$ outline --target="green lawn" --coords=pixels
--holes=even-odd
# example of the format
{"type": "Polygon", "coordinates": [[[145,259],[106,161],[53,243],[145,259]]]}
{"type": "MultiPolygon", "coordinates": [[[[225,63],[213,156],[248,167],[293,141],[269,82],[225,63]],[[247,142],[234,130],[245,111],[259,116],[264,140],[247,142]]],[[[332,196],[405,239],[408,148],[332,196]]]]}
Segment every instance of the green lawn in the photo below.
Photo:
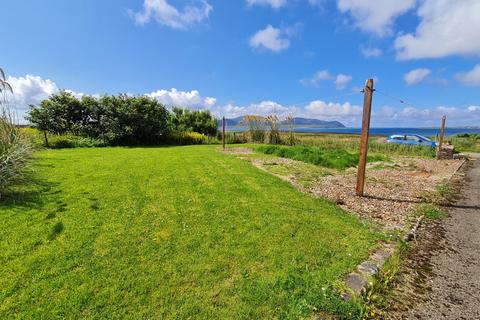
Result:
{"type": "Polygon", "coordinates": [[[215,146],[191,146],[187,147],[71,149],[42,151],[37,154],[33,166],[33,184],[18,186],[0,201],[0,318],[45,319],[59,318],[206,319],[223,319],[298,318],[311,315],[316,309],[335,312],[350,319],[359,310],[355,304],[342,302],[334,290],[343,280],[345,274],[368,256],[368,251],[381,236],[331,203],[300,193],[289,184],[254,167],[248,162],[217,152],[215,146]]]}

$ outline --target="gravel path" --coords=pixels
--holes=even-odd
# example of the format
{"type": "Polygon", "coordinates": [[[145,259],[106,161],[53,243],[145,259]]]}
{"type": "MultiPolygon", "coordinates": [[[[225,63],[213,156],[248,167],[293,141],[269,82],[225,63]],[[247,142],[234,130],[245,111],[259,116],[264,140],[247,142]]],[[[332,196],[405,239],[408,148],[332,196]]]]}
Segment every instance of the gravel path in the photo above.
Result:
{"type": "Polygon", "coordinates": [[[409,259],[413,265],[410,272],[410,289],[408,293],[400,293],[402,306],[390,314],[390,319],[480,319],[480,159],[471,162],[465,174],[467,183],[461,190],[459,201],[450,208],[450,217],[430,228],[427,239],[419,239],[419,243],[425,241],[409,259]],[[411,282],[415,283],[412,290],[411,282]]]}

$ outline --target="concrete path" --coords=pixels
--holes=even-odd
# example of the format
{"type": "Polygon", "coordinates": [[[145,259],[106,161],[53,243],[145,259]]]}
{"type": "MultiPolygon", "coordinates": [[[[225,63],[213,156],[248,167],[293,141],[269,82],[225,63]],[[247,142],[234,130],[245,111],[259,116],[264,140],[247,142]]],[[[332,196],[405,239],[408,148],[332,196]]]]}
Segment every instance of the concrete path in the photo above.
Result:
{"type": "MultiPolygon", "coordinates": [[[[420,245],[409,259],[412,264],[409,281],[410,291],[402,292],[396,303],[405,304],[390,314],[390,319],[480,319],[480,160],[476,160],[469,163],[465,174],[466,184],[460,191],[459,200],[450,207],[450,217],[425,230],[431,234],[426,236],[425,243],[420,245]]],[[[418,241],[423,242],[424,238],[418,241]]]]}

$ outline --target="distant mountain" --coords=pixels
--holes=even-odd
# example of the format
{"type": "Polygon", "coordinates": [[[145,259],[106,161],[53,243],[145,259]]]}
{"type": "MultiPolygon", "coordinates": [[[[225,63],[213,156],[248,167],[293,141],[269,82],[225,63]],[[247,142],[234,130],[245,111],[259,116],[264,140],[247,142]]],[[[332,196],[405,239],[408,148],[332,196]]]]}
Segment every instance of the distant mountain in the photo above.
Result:
{"type": "MultiPolygon", "coordinates": [[[[316,119],[304,118],[296,117],[295,119],[294,117],[294,122],[295,126],[307,126],[321,128],[345,128],[345,125],[338,121],[328,121],[316,119]]],[[[283,120],[282,124],[286,124],[285,120],[284,122],[283,120]]]]}
{"type": "MultiPolygon", "coordinates": [[[[306,127],[325,128],[346,128],[341,122],[337,121],[328,121],[316,119],[304,118],[298,117],[294,117],[294,123],[295,127],[303,127],[308,126],[306,127]]],[[[226,119],[226,123],[227,127],[239,126],[243,119],[243,116],[234,118],[226,119]]],[[[287,125],[287,121],[282,121],[281,124],[283,125],[287,125]]],[[[222,124],[220,119],[218,126],[219,125],[220,128],[222,124]]]]}

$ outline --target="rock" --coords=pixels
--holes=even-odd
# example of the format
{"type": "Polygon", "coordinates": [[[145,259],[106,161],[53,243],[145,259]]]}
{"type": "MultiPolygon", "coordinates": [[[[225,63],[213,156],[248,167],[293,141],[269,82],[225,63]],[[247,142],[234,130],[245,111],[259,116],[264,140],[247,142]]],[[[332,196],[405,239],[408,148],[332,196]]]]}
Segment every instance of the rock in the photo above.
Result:
{"type": "Polygon", "coordinates": [[[373,262],[371,261],[365,261],[358,266],[358,270],[363,274],[365,274],[368,276],[373,276],[377,274],[378,274],[379,270],[378,266],[373,262]]]}
{"type": "Polygon", "coordinates": [[[365,287],[368,283],[368,282],[364,277],[360,275],[355,273],[352,273],[348,275],[346,280],[346,284],[354,293],[359,294],[360,294],[365,287]]]}
{"type": "Polygon", "coordinates": [[[378,267],[382,267],[385,263],[391,256],[392,253],[386,250],[381,249],[379,250],[378,250],[372,254],[371,259],[375,261],[378,267]]]}

